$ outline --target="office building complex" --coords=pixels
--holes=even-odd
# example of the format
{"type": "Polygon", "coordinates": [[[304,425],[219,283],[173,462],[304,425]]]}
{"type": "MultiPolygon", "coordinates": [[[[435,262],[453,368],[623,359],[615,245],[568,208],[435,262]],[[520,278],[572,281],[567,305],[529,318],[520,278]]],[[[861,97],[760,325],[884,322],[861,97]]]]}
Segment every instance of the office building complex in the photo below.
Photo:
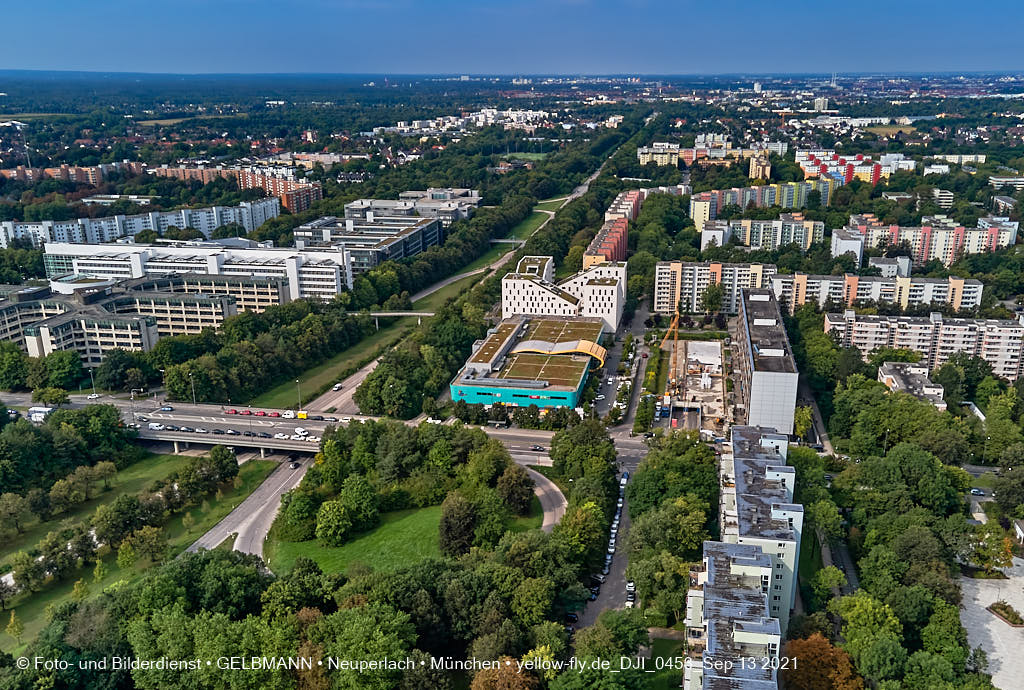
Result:
{"type": "Polygon", "coordinates": [[[771,286],[771,279],[778,272],[775,265],[703,262],[657,262],[655,272],[654,296],[652,308],[655,313],[675,314],[677,310],[681,312],[703,312],[702,297],[711,284],[721,284],[723,291],[721,312],[732,314],[739,313],[739,304],[743,290],[767,288],[771,286]]]}
{"type": "Polygon", "coordinates": [[[826,333],[834,333],[843,346],[857,348],[865,357],[876,349],[887,347],[913,350],[921,355],[921,362],[929,371],[933,371],[947,361],[953,353],[962,352],[979,357],[992,365],[994,374],[1012,381],[1021,375],[1024,340],[1024,317],[1020,320],[945,318],[939,313],[933,313],[928,317],[869,315],[858,315],[851,309],[842,313],[829,313],[825,314],[824,329],[826,333]]]}
{"type": "Polygon", "coordinates": [[[872,277],[847,274],[842,276],[828,275],[778,274],[771,277],[771,287],[776,299],[787,304],[791,313],[805,303],[811,302],[823,307],[829,303],[851,306],[859,302],[884,302],[897,304],[902,308],[946,304],[956,310],[977,308],[981,305],[983,286],[979,280],[951,277],[943,279],[918,277],[872,277]]]}
{"type": "Polygon", "coordinates": [[[485,339],[476,342],[467,363],[450,384],[451,400],[479,403],[489,406],[498,403],[508,406],[577,407],[593,359],[603,366],[607,352],[598,343],[603,332],[603,320],[552,316],[531,317],[517,316],[503,321],[489,331],[485,339]]]}
{"type": "Polygon", "coordinates": [[[830,177],[802,182],[793,182],[702,192],[691,195],[690,214],[699,232],[707,221],[716,219],[719,211],[728,205],[736,205],[741,208],[778,206],[782,208],[802,208],[806,206],[808,194],[813,191],[819,192],[822,207],[828,204],[832,194],[842,183],[830,177]]]}
{"type": "Polygon", "coordinates": [[[877,161],[867,154],[839,155],[833,150],[797,150],[795,160],[804,172],[805,179],[828,177],[847,184],[856,179],[873,184],[882,179],[887,179],[892,173],[901,170],[914,172],[917,162],[898,153],[889,153],[881,155],[877,161]]]}
{"type": "Polygon", "coordinates": [[[481,199],[478,190],[448,188],[446,189],[433,188],[423,191],[413,191],[401,192],[399,200],[383,199],[359,199],[345,204],[345,217],[364,219],[380,216],[418,216],[428,218],[439,218],[445,227],[450,226],[453,222],[470,217],[480,205],[481,199]]]}
{"type": "Polygon", "coordinates": [[[785,434],[792,434],[797,391],[798,373],[777,302],[771,290],[743,290],[740,302],[738,336],[740,353],[736,363],[740,376],[737,397],[746,413],[748,425],[772,427],[785,434]]]}
{"type": "Polygon", "coordinates": [[[252,202],[244,202],[234,207],[217,206],[199,209],[182,209],[174,211],[156,211],[133,215],[119,215],[100,218],[82,218],[63,221],[0,221],[0,247],[8,248],[14,240],[29,241],[37,248],[51,242],[97,244],[135,235],[143,231],[155,231],[161,234],[172,227],[181,228],[194,228],[209,237],[214,230],[225,225],[238,224],[248,232],[253,230],[268,220],[277,217],[280,211],[279,202],[275,197],[252,202]]]}
{"type": "Polygon", "coordinates": [[[444,227],[438,218],[421,218],[416,216],[378,217],[371,212],[364,218],[347,218],[341,219],[331,216],[321,218],[299,226],[294,232],[296,248],[338,248],[343,249],[350,263],[350,269],[353,278],[389,260],[397,260],[412,257],[432,246],[440,245],[444,239],[444,227]]]}
{"type": "Polygon", "coordinates": [[[58,351],[73,350],[79,353],[85,366],[98,366],[106,352],[115,348],[140,351],[150,351],[160,337],[202,332],[206,328],[218,328],[224,319],[237,313],[235,299],[228,295],[212,295],[144,290],[115,286],[114,281],[78,276],[51,281],[49,286],[24,288],[19,286],[6,290],[0,305],[0,339],[17,343],[33,357],[41,357],[58,351]]]}
{"type": "Polygon", "coordinates": [[[306,210],[315,202],[323,198],[322,186],[317,182],[309,182],[297,177],[293,169],[280,167],[243,167],[169,166],[165,165],[157,168],[148,168],[146,172],[155,176],[172,178],[182,180],[200,180],[204,185],[220,178],[232,178],[236,180],[240,189],[261,189],[279,199],[282,206],[294,213],[306,210]]]}
{"type": "Polygon", "coordinates": [[[831,249],[833,257],[851,252],[860,266],[866,246],[875,248],[906,243],[912,251],[913,261],[924,262],[937,259],[950,266],[960,255],[986,252],[1012,245],[1016,242],[1019,223],[1004,217],[989,216],[979,219],[977,228],[964,228],[945,216],[925,216],[920,227],[906,227],[881,223],[874,214],[857,214],[851,216],[848,225],[832,232],[831,249]]]}
{"type": "Polygon", "coordinates": [[[878,375],[878,381],[884,383],[892,392],[903,392],[930,403],[942,412],[947,408],[944,398],[944,386],[932,382],[928,377],[929,371],[927,367],[919,363],[901,362],[884,362],[879,366],[878,375]]]}
{"type": "Polygon", "coordinates": [[[283,304],[291,300],[287,277],[261,277],[249,275],[234,275],[190,273],[166,273],[148,277],[121,281],[118,286],[128,291],[145,292],[182,293],[210,296],[217,295],[227,295],[233,299],[238,311],[263,312],[269,307],[283,304]]]}
{"type": "Polygon", "coordinates": [[[626,294],[626,264],[622,262],[608,262],[593,264],[576,275],[554,284],[554,262],[551,256],[527,256],[520,260],[515,272],[506,274],[502,280],[502,319],[520,315],[583,317],[601,318],[605,331],[613,333],[617,330],[623,311],[626,294]]]}
{"type": "Polygon", "coordinates": [[[774,220],[756,220],[746,219],[729,221],[719,220],[706,221],[701,232],[701,250],[713,245],[722,246],[730,241],[734,236],[742,244],[753,249],[763,249],[774,250],[789,244],[797,244],[805,252],[814,242],[822,242],[824,238],[824,222],[806,220],[801,213],[785,214],[774,220]]]}
{"type": "Polygon", "coordinates": [[[227,246],[214,243],[184,242],[164,245],[91,245],[48,242],[45,246],[44,263],[48,277],[58,277],[72,274],[121,280],[136,278],[149,278],[171,274],[203,274],[249,278],[282,278],[289,299],[310,298],[330,299],[346,288],[351,288],[352,280],[347,251],[334,247],[322,250],[249,246],[227,246]]]}

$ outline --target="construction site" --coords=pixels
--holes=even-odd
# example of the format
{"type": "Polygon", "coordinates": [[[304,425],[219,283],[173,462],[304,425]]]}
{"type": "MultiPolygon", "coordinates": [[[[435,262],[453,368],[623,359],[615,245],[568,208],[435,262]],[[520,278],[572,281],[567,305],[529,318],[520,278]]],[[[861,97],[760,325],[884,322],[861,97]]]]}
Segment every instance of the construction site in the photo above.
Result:
{"type": "Polygon", "coordinates": [[[656,406],[655,425],[675,429],[698,430],[706,435],[723,436],[726,428],[725,403],[724,347],[721,340],[691,340],[680,338],[677,315],[660,344],[661,351],[667,353],[667,371],[665,389],[656,406]]]}

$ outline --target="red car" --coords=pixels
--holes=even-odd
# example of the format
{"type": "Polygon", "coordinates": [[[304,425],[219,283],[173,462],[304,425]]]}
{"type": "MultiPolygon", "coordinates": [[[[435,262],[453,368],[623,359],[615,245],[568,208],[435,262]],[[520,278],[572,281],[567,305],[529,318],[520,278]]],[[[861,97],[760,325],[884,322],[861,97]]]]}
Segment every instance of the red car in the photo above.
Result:
{"type": "Polygon", "coordinates": [[[642,356],[644,358],[648,358],[648,353],[643,353],[642,356]]]}
{"type": "Polygon", "coordinates": [[[264,417],[262,416],[267,416],[267,413],[265,411],[261,410],[255,412],[255,416],[259,416],[264,417]]]}
{"type": "Polygon", "coordinates": [[[238,414],[237,410],[233,408],[225,410],[225,414],[232,415],[238,414]]]}
{"type": "Polygon", "coordinates": [[[244,416],[248,416],[253,414],[251,410],[245,409],[244,409],[239,412],[239,414],[244,416]]]}
{"type": "Polygon", "coordinates": [[[279,417],[281,416],[279,412],[273,411],[274,412],[270,412],[268,416],[273,417],[279,417]]]}

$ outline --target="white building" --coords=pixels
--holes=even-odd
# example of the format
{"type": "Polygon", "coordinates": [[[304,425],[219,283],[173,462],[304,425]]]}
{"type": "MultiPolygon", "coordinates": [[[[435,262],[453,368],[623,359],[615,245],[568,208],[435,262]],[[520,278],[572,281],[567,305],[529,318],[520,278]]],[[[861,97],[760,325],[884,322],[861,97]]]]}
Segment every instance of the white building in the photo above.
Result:
{"type": "Polygon", "coordinates": [[[482,201],[478,190],[455,188],[428,188],[430,189],[402,192],[397,200],[368,198],[360,199],[344,204],[345,217],[363,219],[375,216],[418,216],[426,218],[439,218],[446,227],[456,221],[471,217],[482,201]]]}
{"type": "Polygon", "coordinates": [[[51,242],[44,246],[44,262],[48,277],[58,277],[73,274],[95,277],[121,279],[149,277],[171,273],[190,273],[260,277],[279,277],[287,279],[289,299],[310,298],[330,299],[351,285],[352,277],[348,252],[341,249],[307,250],[288,248],[236,247],[201,242],[160,245],[117,244],[113,245],[71,244],[51,242]]]}
{"type": "Polygon", "coordinates": [[[502,281],[502,319],[518,315],[566,316],[600,318],[606,331],[615,333],[622,316],[626,293],[626,264],[622,262],[606,262],[595,264],[558,284],[554,283],[554,263],[552,257],[527,256],[520,260],[516,272],[505,275],[502,281]]]}
{"type": "Polygon", "coordinates": [[[713,241],[719,246],[726,244],[732,237],[736,237],[740,243],[754,250],[759,249],[775,250],[785,245],[795,243],[805,250],[813,243],[824,241],[824,222],[806,220],[801,213],[783,213],[778,219],[770,220],[743,219],[730,221],[705,219],[701,228],[701,250],[706,249],[713,241]]]}
{"type": "MultiPolygon", "coordinates": [[[[878,268],[882,277],[890,278],[897,277],[909,277],[912,272],[912,261],[910,257],[901,255],[896,257],[870,257],[868,263],[869,267],[878,268]]],[[[837,255],[833,252],[833,256],[837,255]]]]}
{"type": "Polygon", "coordinates": [[[112,241],[125,236],[133,236],[143,231],[156,231],[162,233],[172,227],[181,228],[194,228],[209,237],[214,230],[227,224],[238,224],[248,232],[253,230],[268,220],[279,215],[280,203],[276,196],[231,207],[217,206],[199,209],[182,209],[174,211],[156,211],[128,216],[120,215],[101,218],[84,218],[61,221],[0,221],[0,247],[8,248],[13,240],[28,240],[36,247],[53,242],[96,244],[112,241]]]}
{"type": "Polygon", "coordinates": [[[747,425],[771,427],[785,434],[792,434],[797,392],[798,374],[777,301],[770,290],[744,290],[740,301],[739,322],[739,342],[740,354],[736,363],[740,372],[738,398],[746,413],[747,425]]]}
{"type": "Polygon", "coordinates": [[[878,381],[884,384],[893,392],[904,392],[933,405],[940,411],[946,410],[947,406],[944,399],[944,387],[931,381],[928,368],[922,364],[906,362],[892,362],[888,361],[881,364],[878,371],[878,381]]]}
{"type": "Polygon", "coordinates": [[[841,313],[829,313],[825,314],[824,329],[826,333],[835,333],[842,345],[856,347],[865,356],[880,348],[887,347],[913,350],[922,356],[921,362],[932,372],[947,361],[952,354],[961,352],[980,357],[992,365],[994,374],[1012,381],[1022,374],[1024,339],[1024,317],[1019,320],[945,318],[937,312],[925,317],[870,315],[858,315],[851,309],[841,313]]]}
{"type": "Polygon", "coordinates": [[[772,277],[778,272],[774,264],[757,264],[706,262],[702,263],[673,261],[656,263],[653,305],[653,312],[665,314],[675,314],[677,309],[682,312],[703,312],[701,301],[706,290],[712,284],[721,284],[723,289],[722,311],[731,314],[737,314],[742,290],[770,287],[772,277]]]}

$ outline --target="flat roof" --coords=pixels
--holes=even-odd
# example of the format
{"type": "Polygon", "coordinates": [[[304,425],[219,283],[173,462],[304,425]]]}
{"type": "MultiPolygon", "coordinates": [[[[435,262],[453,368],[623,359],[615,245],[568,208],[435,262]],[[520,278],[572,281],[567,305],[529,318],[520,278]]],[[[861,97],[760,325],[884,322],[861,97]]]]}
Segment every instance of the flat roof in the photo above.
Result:
{"type": "Polygon", "coordinates": [[[575,390],[581,378],[585,375],[590,363],[590,357],[585,355],[548,355],[531,353],[509,354],[501,369],[495,374],[494,378],[502,379],[547,380],[551,386],[575,390]]]}
{"type": "Polygon", "coordinates": [[[754,372],[797,373],[796,366],[776,299],[771,290],[742,290],[741,308],[740,312],[747,340],[747,349],[752,360],[754,372]]]}
{"type": "Polygon", "coordinates": [[[489,335],[485,340],[483,344],[473,355],[469,361],[479,363],[486,363],[490,361],[501,347],[518,328],[519,324],[511,320],[500,323],[496,328],[495,332],[489,335]]]}

